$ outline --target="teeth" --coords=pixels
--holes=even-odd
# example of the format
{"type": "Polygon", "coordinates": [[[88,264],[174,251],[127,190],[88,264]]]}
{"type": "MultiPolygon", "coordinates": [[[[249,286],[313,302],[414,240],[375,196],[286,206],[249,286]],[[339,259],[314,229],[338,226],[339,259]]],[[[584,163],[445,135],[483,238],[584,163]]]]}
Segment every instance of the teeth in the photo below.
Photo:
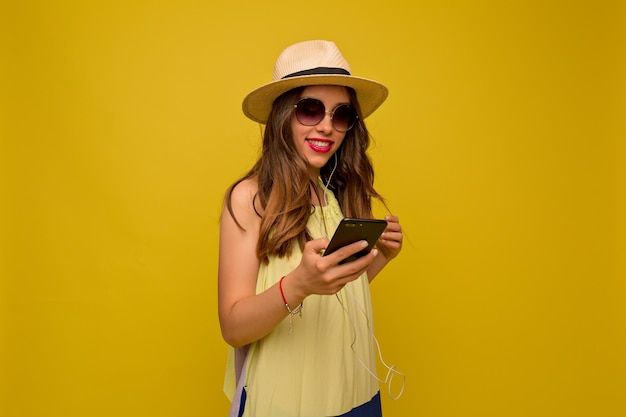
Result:
{"type": "Polygon", "coordinates": [[[314,146],[321,147],[326,147],[331,145],[330,143],[325,141],[310,140],[308,141],[314,145],[314,146]]]}

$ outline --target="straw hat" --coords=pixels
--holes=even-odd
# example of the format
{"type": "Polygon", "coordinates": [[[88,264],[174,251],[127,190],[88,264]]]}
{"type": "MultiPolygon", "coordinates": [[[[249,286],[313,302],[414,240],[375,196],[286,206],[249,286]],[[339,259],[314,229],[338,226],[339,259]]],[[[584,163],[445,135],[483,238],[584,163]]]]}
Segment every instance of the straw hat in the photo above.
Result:
{"type": "Polygon", "coordinates": [[[351,87],[356,91],[361,110],[361,117],[365,118],[374,112],[384,101],[388,94],[388,89],[382,84],[372,80],[351,75],[350,66],[334,43],[329,41],[319,40],[312,40],[299,43],[290,46],[281,53],[275,64],[272,81],[254,90],[245,97],[242,105],[244,114],[255,122],[266,123],[270,113],[274,100],[282,94],[296,87],[315,85],[335,85],[351,87]]]}

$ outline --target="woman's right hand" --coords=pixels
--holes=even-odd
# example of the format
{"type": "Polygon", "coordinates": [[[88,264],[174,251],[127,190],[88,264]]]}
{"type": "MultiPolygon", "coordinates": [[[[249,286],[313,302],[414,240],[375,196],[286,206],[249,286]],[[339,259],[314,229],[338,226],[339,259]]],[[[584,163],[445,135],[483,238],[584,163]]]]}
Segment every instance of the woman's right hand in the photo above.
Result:
{"type": "Polygon", "coordinates": [[[364,249],[368,245],[365,240],[359,241],[341,248],[329,255],[323,257],[323,253],[329,242],[327,238],[320,238],[306,243],[303,250],[303,254],[300,264],[290,273],[293,287],[303,298],[312,294],[331,295],[337,293],[348,283],[356,279],[365,272],[378,253],[377,249],[373,249],[370,253],[356,260],[339,265],[340,261],[364,249]]]}

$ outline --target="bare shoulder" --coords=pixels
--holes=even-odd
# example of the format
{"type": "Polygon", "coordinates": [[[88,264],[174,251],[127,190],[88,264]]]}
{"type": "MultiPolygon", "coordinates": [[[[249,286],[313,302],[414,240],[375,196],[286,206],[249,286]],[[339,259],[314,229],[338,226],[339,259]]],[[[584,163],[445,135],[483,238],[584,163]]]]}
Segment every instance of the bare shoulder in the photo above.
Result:
{"type": "Polygon", "coordinates": [[[255,199],[258,189],[258,182],[254,179],[245,179],[236,185],[232,190],[230,197],[230,206],[232,209],[232,214],[228,209],[226,203],[223,212],[223,217],[226,216],[232,219],[232,215],[234,215],[237,221],[243,228],[247,229],[251,226],[258,224],[259,219],[259,215],[254,207],[255,199]]]}
{"type": "Polygon", "coordinates": [[[245,179],[236,185],[233,189],[230,198],[233,209],[237,208],[237,209],[246,211],[249,210],[255,211],[253,205],[258,189],[258,182],[254,179],[245,179]]]}

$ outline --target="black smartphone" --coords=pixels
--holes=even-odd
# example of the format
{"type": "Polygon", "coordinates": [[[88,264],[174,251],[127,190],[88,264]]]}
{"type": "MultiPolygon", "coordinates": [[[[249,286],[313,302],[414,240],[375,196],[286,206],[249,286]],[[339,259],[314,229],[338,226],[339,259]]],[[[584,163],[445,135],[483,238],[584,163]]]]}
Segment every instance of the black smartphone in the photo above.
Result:
{"type": "Polygon", "coordinates": [[[339,262],[341,264],[353,261],[369,253],[385,229],[387,223],[385,220],[373,219],[343,218],[339,224],[324,253],[325,256],[344,246],[362,240],[368,241],[368,246],[362,250],[339,262]]]}

